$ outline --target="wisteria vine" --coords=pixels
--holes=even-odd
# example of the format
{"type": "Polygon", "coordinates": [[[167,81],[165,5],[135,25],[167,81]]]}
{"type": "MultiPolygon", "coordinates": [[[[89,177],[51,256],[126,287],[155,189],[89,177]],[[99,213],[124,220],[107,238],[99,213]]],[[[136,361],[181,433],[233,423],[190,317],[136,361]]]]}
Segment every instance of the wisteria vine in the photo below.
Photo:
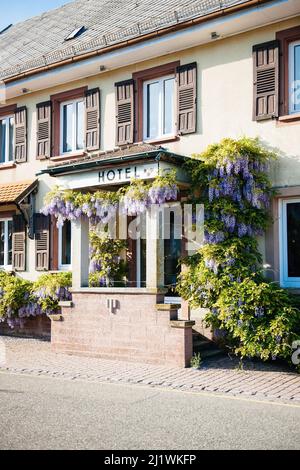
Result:
{"type": "Polygon", "coordinates": [[[107,233],[98,233],[93,229],[90,233],[90,264],[89,285],[92,287],[99,287],[124,286],[124,282],[127,270],[127,265],[121,255],[127,247],[127,242],[124,240],[115,240],[107,236],[107,233]]]}
{"type": "Polygon", "coordinates": [[[69,288],[71,285],[71,273],[49,274],[42,275],[35,283],[17,277],[5,272],[0,272],[0,322],[6,322],[11,329],[19,328],[23,328],[27,319],[45,315],[55,314],[59,312],[59,302],[64,301],[71,300],[71,295],[69,288]]]}
{"type": "Polygon", "coordinates": [[[204,245],[195,256],[185,260],[188,268],[181,277],[178,287],[178,292],[194,306],[209,309],[205,319],[208,325],[213,328],[215,337],[242,356],[259,357],[263,359],[290,358],[292,340],[298,338],[299,312],[294,306],[287,292],[266,279],[262,264],[262,257],[258,247],[258,237],[263,235],[271,220],[270,213],[270,204],[273,193],[269,173],[269,165],[275,155],[263,147],[257,139],[243,138],[238,140],[225,139],[218,144],[212,145],[197,158],[190,161],[188,165],[193,184],[191,198],[196,202],[203,202],[205,209],[204,245]]]}
{"type": "Polygon", "coordinates": [[[271,186],[267,177],[268,163],[267,158],[262,161],[258,161],[248,154],[240,154],[232,156],[226,156],[221,160],[215,162],[215,168],[208,172],[207,177],[208,191],[208,201],[206,201],[206,220],[205,243],[216,244],[224,242],[229,236],[237,236],[240,238],[247,236],[252,237],[263,235],[264,231],[269,219],[270,200],[272,192],[271,186]]]}
{"type": "Polygon", "coordinates": [[[83,193],[78,191],[64,190],[62,188],[56,187],[46,195],[44,206],[41,211],[45,215],[50,215],[56,217],[58,227],[62,226],[65,221],[74,221],[79,219],[83,216],[89,217],[90,223],[94,226],[100,223],[106,224],[114,217],[119,208],[124,212],[131,216],[139,215],[144,212],[153,204],[161,204],[172,201],[177,200],[178,194],[178,187],[176,183],[176,172],[171,171],[166,174],[157,176],[151,183],[147,184],[143,181],[138,179],[132,180],[131,184],[124,188],[116,192],[108,191],[99,191],[92,193],[83,193]]]}

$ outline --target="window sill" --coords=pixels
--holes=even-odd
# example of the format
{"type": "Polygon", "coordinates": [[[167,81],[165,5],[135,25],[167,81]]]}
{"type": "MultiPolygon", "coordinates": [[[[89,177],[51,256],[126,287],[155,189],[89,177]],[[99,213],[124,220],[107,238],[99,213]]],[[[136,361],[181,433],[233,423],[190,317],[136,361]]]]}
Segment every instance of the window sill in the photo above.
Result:
{"type": "Polygon", "coordinates": [[[64,272],[71,272],[72,270],[72,266],[70,265],[64,265],[59,267],[59,271],[57,271],[61,273],[64,272]]]}
{"type": "Polygon", "coordinates": [[[283,284],[281,284],[281,287],[284,289],[288,290],[289,293],[295,295],[300,295],[300,287],[298,286],[287,286],[283,284]]]}
{"type": "Polygon", "coordinates": [[[2,170],[16,168],[16,163],[12,162],[10,163],[4,163],[0,164],[0,170],[2,170]]]}
{"type": "Polygon", "coordinates": [[[56,274],[67,273],[72,271],[72,267],[68,268],[70,269],[66,269],[50,270],[47,272],[50,274],[56,274]]]}
{"type": "Polygon", "coordinates": [[[59,155],[60,156],[51,157],[50,160],[56,162],[64,161],[76,159],[87,156],[87,152],[85,151],[78,153],[74,153],[59,155]]]}
{"type": "Polygon", "coordinates": [[[291,122],[300,121],[300,113],[297,113],[288,115],[280,116],[279,118],[279,122],[291,122]]]}
{"type": "Polygon", "coordinates": [[[150,144],[154,144],[166,143],[178,141],[180,140],[180,138],[177,134],[176,136],[163,137],[155,139],[148,139],[143,142],[150,144]]]}

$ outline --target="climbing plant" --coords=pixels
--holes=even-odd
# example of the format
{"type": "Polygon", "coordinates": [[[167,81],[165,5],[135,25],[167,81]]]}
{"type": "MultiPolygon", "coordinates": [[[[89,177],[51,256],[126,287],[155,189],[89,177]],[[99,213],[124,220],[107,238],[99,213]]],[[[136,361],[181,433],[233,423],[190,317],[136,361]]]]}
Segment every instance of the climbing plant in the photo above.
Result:
{"type": "Polygon", "coordinates": [[[262,260],[258,247],[258,237],[262,235],[270,223],[270,200],[273,194],[268,172],[270,161],[276,157],[261,145],[257,139],[243,138],[238,140],[224,139],[220,143],[209,146],[206,151],[190,160],[187,167],[192,179],[192,188],[191,201],[204,204],[205,210],[204,244],[195,255],[185,260],[188,269],[179,278],[178,292],[194,306],[209,309],[204,321],[214,329],[217,337],[241,356],[258,357],[264,360],[280,358],[289,359],[292,354],[291,344],[294,339],[299,338],[299,312],[293,305],[292,299],[287,292],[265,278],[262,265],[262,260]]]}
{"type": "Polygon", "coordinates": [[[109,237],[107,233],[98,234],[94,229],[90,233],[90,255],[91,259],[90,264],[90,268],[89,283],[91,287],[99,287],[124,286],[124,279],[127,269],[126,263],[122,257],[122,253],[127,248],[127,242],[124,240],[116,240],[109,237]]]}
{"type": "Polygon", "coordinates": [[[6,322],[10,328],[23,327],[26,319],[42,315],[58,313],[59,309],[59,301],[71,300],[71,294],[69,290],[71,286],[71,273],[42,274],[36,282],[28,281],[4,271],[0,271],[0,322],[6,322]]]}
{"type": "Polygon", "coordinates": [[[108,222],[116,215],[117,209],[130,216],[138,215],[144,212],[153,204],[159,205],[169,201],[177,200],[178,194],[178,188],[176,182],[176,171],[168,171],[158,175],[154,179],[147,183],[143,180],[133,179],[130,184],[116,192],[110,191],[85,192],[66,190],[56,187],[46,195],[43,207],[41,211],[44,215],[51,215],[56,217],[58,227],[62,226],[65,221],[75,221],[84,216],[88,218],[91,226],[90,235],[90,268],[89,283],[91,287],[107,287],[113,285],[123,285],[126,272],[126,264],[122,258],[121,253],[126,249],[126,242],[122,240],[111,239],[106,232],[108,222]],[[101,236],[96,230],[97,224],[102,224],[104,231],[101,236]]]}
{"type": "Polygon", "coordinates": [[[83,216],[88,217],[92,225],[96,225],[100,223],[106,224],[110,219],[114,217],[118,208],[121,207],[127,214],[132,216],[140,214],[146,210],[152,204],[160,204],[177,199],[178,192],[178,188],[176,184],[176,172],[168,171],[169,172],[156,176],[151,182],[147,183],[138,179],[133,179],[130,184],[118,191],[99,191],[91,193],[87,192],[83,193],[79,191],[65,190],[57,186],[45,196],[44,206],[41,211],[45,215],[52,215],[57,218],[57,225],[62,226],[66,220],[72,221],[79,219],[83,216]]]}

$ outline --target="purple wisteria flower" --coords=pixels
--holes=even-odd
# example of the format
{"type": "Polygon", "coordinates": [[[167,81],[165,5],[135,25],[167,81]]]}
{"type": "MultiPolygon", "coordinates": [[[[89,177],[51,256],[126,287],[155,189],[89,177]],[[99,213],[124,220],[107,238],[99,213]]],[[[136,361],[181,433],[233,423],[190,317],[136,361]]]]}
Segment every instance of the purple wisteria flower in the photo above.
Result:
{"type": "Polygon", "coordinates": [[[278,345],[279,344],[280,344],[282,340],[282,336],[278,335],[275,337],[275,340],[278,345]]]}
{"type": "Polygon", "coordinates": [[[210,232],[206,230],[204,234],[204,242],[207,244],[216,244],[221,243],[225,240],[225,236],[224,232],[220,231],[219,231],[215,233],[210,233],[210,232]]]}
{"type": "Polygon", "coordinates": [[[141,214],[145,212],[149,206],[151,204],[150,203],[147,192],[146,194],[145,192],[144,199],[138,199],[134,198],[129,195],[125,195],[123,199],[123,203],[125,211],[129,216],[133,216],[141,214]]]}
{"type": "Polygon", "coordinates": [[[210,203],[214,200],[215,190],[214,192],[214,188],[215,187],[211,186],[209,188],[209,201],[210,203]]]}
{"type": "Polygon", "coordinates": [[[264,317],[265,313],[265,309],[262,307],[257,307],[255,308],[255,312],[254,314],[256,318],[260,318],[264,317]]]}
{"type": "Polygon", "coordinates": [[[238,236],[241,238],[247,235],[248,233],[248,228],[246,224],[242,223],[240,224],[238,224],[238,236]]]}
{"type": "Polygon", "coordinates": [[[235,258],[231,257],[227,257],[226,260],[226,265],[229,266],[234,266],[236,261],[235,258]]]}
{"type": "Polygon", "coordinates": [[[234,215],[226,214],[222,214],[221,219],[221,220],[224,224],[226,229],[231,233],[233,233],[236,225],[236,219],[234,215]]]}
{"type": "Polygon", "coordinates": [[[212,259],[209,259],[205,260],[205,265],[206,267],[214,272],[214,274],[218,274],[218,264],[216,260],[212,259]]]}
{"type": "Polygon", "coordinates": [[[89,272],[91,273],[95,273],[101,271],[102,267],[100,262],[94,259],[91,259],[90,263],[89,272]]]}
{"type": "Polygon", "coordinates": [[[217,329],[215,330],[214,331],[214,337],[217,339],[221,339],[225,337],[226,335],[226,331],[223,329],[217,329]]]}
{"type": "Polygon", "coordinates": [[[232,173],[234,169],[234,164],[233,162],[229,160],[226,165],[226,171],[228,176],[230,176],[232,173]]]}
{"type": "Polygon", "coordinates": [[[154,204],[162,204],[166,202],[174,200],[174,201],[177,200],[178,194],[178,189],[176,185],[170,185],[172,186],[165,185],[167,186],[152,186],[149,190],[149,191],[148,195],[151,203],[154,204]]]}
{"type": "Polygon", "coordinates": [[[225,174],[225,170],[224,166],[220,166],[218,170],[218,172],[216,175],[217,177],[219,173],[219,175],[222,179],[223,178],[225,174]]]}

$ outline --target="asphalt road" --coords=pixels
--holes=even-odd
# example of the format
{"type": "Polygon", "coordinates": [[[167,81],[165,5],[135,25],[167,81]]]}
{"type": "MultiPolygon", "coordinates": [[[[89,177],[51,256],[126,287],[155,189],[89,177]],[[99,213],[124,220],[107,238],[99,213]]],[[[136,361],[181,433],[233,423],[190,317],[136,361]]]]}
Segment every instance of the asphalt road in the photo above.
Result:
{"type": "Polygon", "coordinates": [[[155,450],[172,449],[176,450],[215,449],[300,449],[300,406],[280,403],[262,402],[203,394],[196,394],[177,391],[168,391],[132,385],[114,385],[46,378],[0,373],[0,449],[58,449],[155,450]]]}

